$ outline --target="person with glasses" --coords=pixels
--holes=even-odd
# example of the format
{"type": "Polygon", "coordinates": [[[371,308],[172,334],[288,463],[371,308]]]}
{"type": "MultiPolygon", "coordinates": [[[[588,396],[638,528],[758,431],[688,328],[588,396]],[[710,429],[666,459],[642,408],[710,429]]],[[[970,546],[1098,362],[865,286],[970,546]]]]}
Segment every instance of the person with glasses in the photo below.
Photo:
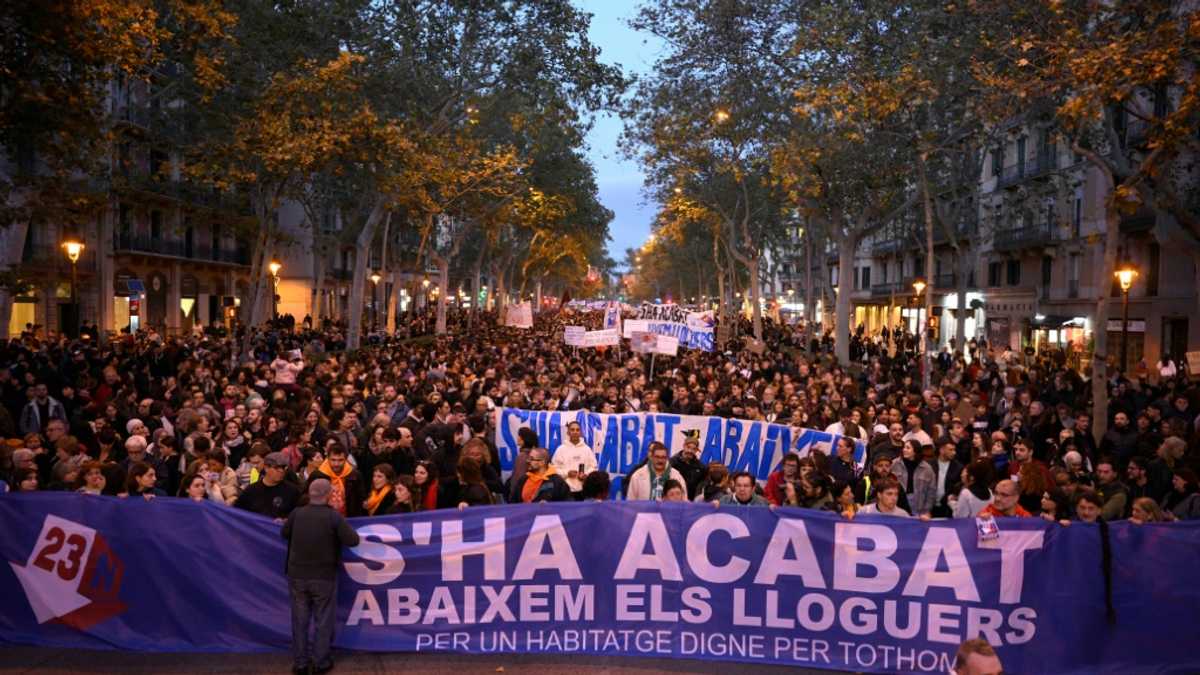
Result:
{"type": "Polygon", "coordinates": [[[570,490],[567,484],[549,463],[549,452],[543,448],[536,448],[530,452],[526,461],[526,474],[514,482],[510,496],[510,503],[531,503],[547,501],[568,501],[570,497],[570,490]]]}
{"type": "Polygon", "coordinates": [[[1019,505],[1020,490],[1014,481],[1007,479],[998,482],[993,492],[993,501],[980,512],[980,517],[1031,517],[1030,513],[1019,505]]]}

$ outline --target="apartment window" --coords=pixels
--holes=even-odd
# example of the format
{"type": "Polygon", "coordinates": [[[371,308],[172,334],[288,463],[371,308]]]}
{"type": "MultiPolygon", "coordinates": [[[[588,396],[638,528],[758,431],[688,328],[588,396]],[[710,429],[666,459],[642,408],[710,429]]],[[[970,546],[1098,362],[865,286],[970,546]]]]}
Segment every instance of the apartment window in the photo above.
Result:
{"type": "Polygon", "coordinates": [[[150,173],[151,177],[158,178],[162,172],[166,169],[168,158],[166,153],[157,149],[152,149],[149,156],[150,162],[150,173]]]}
{"type": "Polygon", "coordinates": [[[968,273],[967,280],[967,286],[970,288],[976,288],[976,274],[975,269],[972,268],[968,273]]]}
{"type": "Polygon", "coordinates": [[[991,287],[996,287],[1001,285],[1002,272],[1003,268],[1003,263],[997,261],[989,263],[988,268],[988,285],[991,287]]]}
{"type": "Polygon", "coordinates": [[[1003,166],[1003,148],[999,146],[992,150],[991,157],[991,170],[993,177],[998,177],[1001,175],[1003,166]]]}
{"type": "Polygon", "coordinates": [[[1160,257],[1161,254],[1160,245],[1156,242],[1151,241],[1148,247],[1148,268],[1146,271],[1146,293],[1150,296],[1158,296],[1160,257]]]}
{"type": "Polygon", "coordinates": [[[184,256],[190,258],[194,256],[195,233],[195,229],[189,222],[186,226],[184,234],[184,256]]]}
{"type": "Polygon", "coordinates": [[[1055,168],[1056,150],[1052,129],[1044,128],[1040,131],[1039,146],[1039,154],[1041,166],[1048,168],[1055,168]]]}
{"type": "Polygon", "coordinates": [[[1026,146],[1027,140],[1024,136],[1017,140],[1017,174],[1023,176],[1025,172],[1026,154],[1026,146]]]}
{"type": "Polygon", "coordinates": [[[1120,144],[1124,148],[1126,144],[1128,127],[1128,118],[1126,109],[1122,103],[1118,103],[1113,107],[1112,116],[1112,123],[1120,144]]]}
{"type": "Polygon", "coordinates": [[[157,241],[162,239],[162,212],[154,209],[150,214],[150,233],[151,239],[157,241]]]}
{"type": "Polygon", "coordinates": [[[1007,278],[1007,284],[1011,286],[1015,286],[1020,284],[1021,269],[1019,260],[1009,260],[1007,264],[1006,274],[1007,278]]]}
{"type": "Polygon", "coordinates": [[[861,288],[865,290],[871,288],[871,269],[868,265],[867,267],[862,268],[861,283],[861,288]]]}
{"type": "Polygon", "coordinates": [[[1079,298],[1079,293],[1080,265],[1081,259],[1080,254],[1071,254],[1068,261],[1068,298],[1079,298]]]}
{"type": "Polygon", "coordinates": [[[1053,258],[1049,256],[1043,256],[1041,264],[1041,297],[1045,299],[1049,297],[1049,291],[1052,281],[1052,270],[1053,258]]]}
{"type": "Polygon", "coordinates": [[[133,226],[133,218],[132,209],[130,205],[123,203],[119,205],[118,214],[118,227],[121,232],[129,232],[133,226]]]}
{"type": "Polygon", "coordinates": [[[1154,116],[1158,119],[1162,119],[1170,114],[1170,101],[1167,89],[1165,85],[1160,84],[1154,88],[1154,116]]]}
{"type": "Polygon", "coordinates": [[[1082,207],[1083,201],[1081,196],[1076,196],[1073,207],[1073,215],[1072,219],[1073,237],[1080,237],[1082,214],[1082,207]]]}

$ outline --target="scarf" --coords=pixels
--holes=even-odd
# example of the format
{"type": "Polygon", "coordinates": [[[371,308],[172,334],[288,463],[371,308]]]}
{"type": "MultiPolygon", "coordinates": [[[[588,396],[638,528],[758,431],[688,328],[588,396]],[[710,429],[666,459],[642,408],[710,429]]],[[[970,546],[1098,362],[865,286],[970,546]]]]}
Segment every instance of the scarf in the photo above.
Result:
{"type": "Polygon", "coordinates": [[[650,483],[650,499],[653,501],[660,501],[663,495],[665,484],[670,474],[670,466],[667,467],[661,475],[656,475],[652,466],[647,463],[648,475],[650,483]]]}
{"type": "Polygon", "coordinates": [[[382,488],[373,490],[366,503],[366,509],[369,515],[375,515],[376,511],[379,507],[382,501],[393,488],[389,485],[386,485],[382,488]]]}
{"type": "Polygon", "coordinates": [[[541,486],[555,471],[553,466],[548,466],[541,474],[532,473],[528,473],[524,484],[522,488],[521,498],[523,503],[531,503],[538,492],[541,486]]]}
{"type": "Polygon", "coordinates": [[[344,479],[354,470],[348,463],[344,464],[341,474],[336,474],[332,469],[329,461],[327,458],[317,470],[331,481],[332,489],[328,504],[344,516],[346,512],[345,503],[345,488],[344,479]]]}

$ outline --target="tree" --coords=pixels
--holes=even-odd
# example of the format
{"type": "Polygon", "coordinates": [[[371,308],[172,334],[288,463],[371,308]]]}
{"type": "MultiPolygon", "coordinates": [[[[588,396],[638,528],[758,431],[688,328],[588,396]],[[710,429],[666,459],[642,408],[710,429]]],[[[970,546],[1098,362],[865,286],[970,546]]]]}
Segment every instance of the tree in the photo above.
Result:
{"type": "Polygon", "coordinates": [[[1156,235],[1161,239],[1184,247],[1200,264],[1200,222],[1194,201],[1181,196],[1184,186],[1195,188],[1189,165],[1198,150],[1195,130],[1200,119],[1200,93],[1197,89],[1197,48],[1200,44],[1200,12],[1194,4],[1177,0],[1147,0],[1135,3],[1088,3],[1044,0],[1032,3],[1005,1],[972,8],[1010,26],[1006,39],[991,42],[992,53],[978,62],[979,76],[999,111],[1024,112],[1044,106],[1071,148],[1099,173],[1105,195],[1103,263],[1098,270],[1092,374],[1093,417],[1098,435],[1104,434],[1108,418],[1108,361],[1107,324],[1110,287],[1121,242],[1120,224],[1123,215],[1146,205],[1158,213],[1156,235]]]}
{"type": "MultiPolygon", "coordinates": [[[[0,270],[19,264],[29,224],[52,223],[73,227],[94,221],[104,202],[115,112],[108,105],[107,96],[114,83],[161,80],[167,64],[184,64],[193,69],[199,87],[209,91],[222,84],[219,68],[235,17],[214,0],[81,0],[72,2],[49,0],[42,2],[13,2],[0,5],[0,21],[6,36],[0,43],[0,69],[6,84],[0,87],[0,150],[12,163],[15,172],[0,175],[0,228],[4,228],[0,270]]],[[[10,292],[0,287],[0,336],[6,336],[12,309],[10,292]]]]}
{"type": "Polygon", "coordinates": [[[712,3],[690,0],[682,2],[655,2],[642,7],[632,26],[659,36],[670,46],[658,61],[653,75],[642,81],[626,112],[625,148],[646,167],[648,192],[662,203],[677,188],[721,218],[720,250],[747,270],[755,336],[762,339],[760,258],[780,231],[782,202],[770,172],[770,155],[784,129],[789,101],[777,59],[790,49],[780,11],[774,4],[728,0],[712,3]]]}

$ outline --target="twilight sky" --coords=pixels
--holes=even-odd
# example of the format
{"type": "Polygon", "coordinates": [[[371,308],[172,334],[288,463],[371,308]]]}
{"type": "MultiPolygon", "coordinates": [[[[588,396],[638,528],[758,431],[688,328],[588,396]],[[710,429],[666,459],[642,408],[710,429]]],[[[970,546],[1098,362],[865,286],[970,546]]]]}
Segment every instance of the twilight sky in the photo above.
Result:
{"type": "MultiPolygon", "coordinates": [[[[654,204],[642,204],[642,174],[636,162],[622,158],[617,148],[617,142],[622,130],[622,122],[616,115],[602,114],[596,118],[594,127],[588,136],[588,156],[595,168],[601,203],[616,214],[610,226],[609,254],[620,263],[626,248],[640,246],[648,235],[655,211],[654,204]]],[[[589,31],[590,40],[601,49],[600,59],[605,63],[618,64],[628,73],[641,74],[650,71],[661,46],[661,40],[635,31],[626,25],[626,20],[632,17],[638,4],[637,0],[575,0],[576,5],[593,15],[589,31]]]]}

